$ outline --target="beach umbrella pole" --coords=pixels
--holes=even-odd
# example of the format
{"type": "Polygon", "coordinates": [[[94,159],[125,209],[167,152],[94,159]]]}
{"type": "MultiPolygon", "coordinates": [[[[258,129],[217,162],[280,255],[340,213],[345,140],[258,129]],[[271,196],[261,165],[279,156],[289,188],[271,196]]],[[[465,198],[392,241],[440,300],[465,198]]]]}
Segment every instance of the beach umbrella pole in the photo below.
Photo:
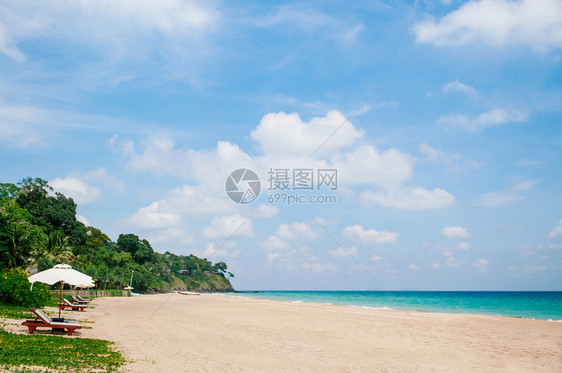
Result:
{"type": "MultiPolygon", "coordinates": [[[[63,285],[63,281],[60,281],[60,295],[59,304],[60,306],[62,303],[62,293],[63,285]]],[[[59,306],[59,319],[61,316],[61,307],[59,306]]]]}

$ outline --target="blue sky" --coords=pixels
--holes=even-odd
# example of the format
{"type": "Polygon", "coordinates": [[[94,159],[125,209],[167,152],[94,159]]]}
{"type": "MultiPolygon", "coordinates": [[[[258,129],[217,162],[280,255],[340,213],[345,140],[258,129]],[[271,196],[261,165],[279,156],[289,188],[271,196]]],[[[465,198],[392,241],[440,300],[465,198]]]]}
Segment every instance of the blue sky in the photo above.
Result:
{"type": "Polygon", "coordinates": [[[232,283],[238,289],[378,289],[377,284],[360,269],[350,255],[387,289],[456,290],[559,290],[562,278],[562,20],[561,1],[489,1],[344,2],[162,1],[87,2],[63,0],[47,4],[24,1],[4,1],[0,6],[0,173],[3,182],[15,182],[27,176],[40,177],[77,201],[79,218],[116,239],[119,233],[134,233],[149,240],[156,250],[204,256],[227,262],[236,276],[232,283]],[[335,203],[291,205],[267,202],[277,191],[266,190],[269,169],[326,169],[338,170],[338,190],[291,191],[307,197],[327,194],[338,199],[335,203]],[[229,172],[241,168],[252,169],[259,175],[263,189],[255,201],[242,205],[231,201],[224,190],[229,172]],[[199,107],[157,63],[161,64],[204,108],[199,107]]]}

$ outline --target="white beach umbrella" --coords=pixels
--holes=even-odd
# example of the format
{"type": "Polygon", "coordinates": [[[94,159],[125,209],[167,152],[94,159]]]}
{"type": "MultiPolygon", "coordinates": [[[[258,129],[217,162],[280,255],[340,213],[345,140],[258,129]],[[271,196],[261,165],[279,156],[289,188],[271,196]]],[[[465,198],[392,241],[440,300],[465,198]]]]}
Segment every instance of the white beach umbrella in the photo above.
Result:
{"type": "Polygon", "coordinates": [[[95,283],[93,282],[89,282],[91,283],[87,283],[76,285],[75,284],[75,288],[80,289],[82,289],[91,288],[95,286],[95,283]]]}
{"type": "Polygon", "coordinates": [[[90,288],[95,286],[94,282],[89,283],[84,284],[76,285],[77,288],[90,288]]]}
{"type": "MultiPolygon", "coordinates": [[[[70,265],[64,264],[58,264],[52,268],[38,273],[29,277],[28,279],[31,284],[38,282],[45,283],[51,285],[60,282],[60,302],[62,305],[62,288],[64,283],[79,287],[93,287],[94,285],[92,277],[73,269],[70,265]]],[[[59,316],[60,318],[61,310],[59,306],[59,316]]]]}

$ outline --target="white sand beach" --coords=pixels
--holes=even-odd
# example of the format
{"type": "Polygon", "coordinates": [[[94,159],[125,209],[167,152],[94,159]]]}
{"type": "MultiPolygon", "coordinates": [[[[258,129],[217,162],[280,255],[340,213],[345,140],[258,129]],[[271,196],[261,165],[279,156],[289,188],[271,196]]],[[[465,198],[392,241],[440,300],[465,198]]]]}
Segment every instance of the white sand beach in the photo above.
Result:
{"type": "Polygon", "coordinates": [[[81,330],[80,336],[112,340],[125,357],[134,361],[124,369],[135,372],[201,371],[274,372],[300,371],[305,372],[506,372],[556,372],[562,370],[562,323],[479,315],[439,314],[369,309],[341,306],[258,300],[208,294],[197,296],[174,294],[163,294],[123,298],[103,298],[94,300],[93,307],[83,313],[67,311],[68,317],[75,315],[93,321],[92,329],[81,330]]]}

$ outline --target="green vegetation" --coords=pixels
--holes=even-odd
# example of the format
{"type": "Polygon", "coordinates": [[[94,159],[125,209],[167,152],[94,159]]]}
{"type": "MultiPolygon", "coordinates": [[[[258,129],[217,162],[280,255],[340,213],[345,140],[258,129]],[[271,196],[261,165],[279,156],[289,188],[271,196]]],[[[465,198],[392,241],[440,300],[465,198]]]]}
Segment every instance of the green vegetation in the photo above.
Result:
{"type": "Polygon", "coordinates": [[[82,338],[72,338],[56,336],[34,335],[19,335],[0,330],[0,368],[41,366],[53,369],[68,371],[113,371],[126,362],[121,355],[112,349],[112,342],[108,341],[82,338]]]}
{"type": "MultiPolygon", "coordinates": [[[[45,270],[61,262],[68,263],[79,270],[93,275],[98,287],[112,286],[121,288],[133,269],[138,283],[137,291],[150,291],[155,284],[163,287],[175,281],[165,269],[164,255],[155,253],[148,242],[133,235],[121,235],[117,243],[111,242],[107,236],[94,227],[86,227],[76,220],[76,206],[72,199],[53,191],[44,180],[27,178],[17,184],[0,184],[0,318],[11,319],[34,319],[29,307],[57,306],[59,294],[43,283],[35,283],[31,290],[26,271],[30,267],[45,270]]],[[[13,334],[3,330],[0,323],[0,370],[33,371],[55,370],[60,371],[113,371],[125,363],[121,354],[113,350],[110,341],[36,334],[32,335],[13,334]]],[[[224,277],[220,264],[214,275],[224,277]]],[[[117,294],[123,291],[113,291],[117,294]]]]}
{"type": "Polygon", "coordinates": [[[47,285],[40,283],[35,284],[32,290],[30,290],[30,284],[27,279],[27,275],[23,269],[15,268],[16,269],[7,270],[7,269],[0,271],[0,299],[15,305],[30,307],[41,307],[45,306],[51,297],[50,289],[47,285]]]}
{"type": "MultiPolygon", "coordinates": [[[[12,269],[33,266],[42,271],[62,262],[70,264],[76,269],[92,276],[98,289],[115,288],[122,288],[129,285],[131,275],[134,271],[133,286],[136,292],[158,292],[172,290],[233,291],[228,277],[233,277],[224,262],[214,263],[192,255],[180,256],[167,252],[163,254],[154,252],[149,242],[132,233],[119,235],[117,242],[111,241],[108,236],[95,227],[87,227],[76,219],[76,205],[72,199],[54,191],[45,180],[28,178],[20,181],[17,185],[6,183],[0,185],[0,268],[12,269]]],[[[39,305],[45,302],[34,302],[31,294],[24,294],[22,289],[21,299],[9,298],[0,291],[0,297],[15,304],[28,305],[39,305]]]]}
{"type": "Polygon", "coordinates": [[[34,318],[28,307],[18,306],[4,302],[5,301],[0,301],[0,318],[17,319],[25,319],[34,318]]]}
{"type": "Polygon", "coordinates": [[[122,289],[104,289],[102,290],[81,290],[81,296],[88,298],[93,298],[102,296],[105,297],[117,297],[128,296],[129,292],[122,289]]]}

